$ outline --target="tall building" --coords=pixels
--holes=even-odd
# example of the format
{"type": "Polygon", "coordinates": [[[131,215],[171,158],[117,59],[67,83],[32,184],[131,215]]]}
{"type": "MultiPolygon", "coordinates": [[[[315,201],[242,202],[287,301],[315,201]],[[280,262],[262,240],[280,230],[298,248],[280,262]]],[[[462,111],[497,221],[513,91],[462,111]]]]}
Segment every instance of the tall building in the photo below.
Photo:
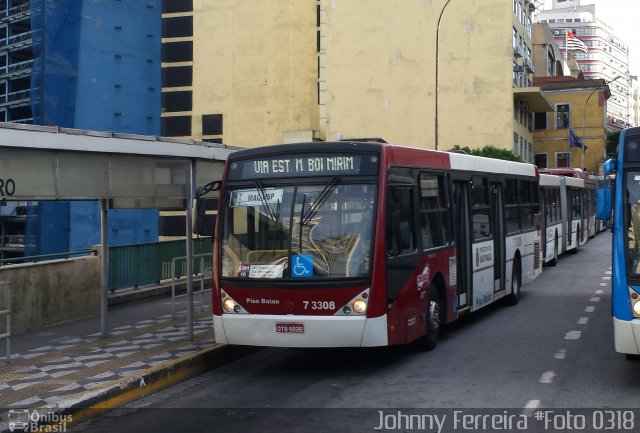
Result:
{"type": "MultiPolygon", "coordinates": [[[[160,134],[160,106],[161,78],[160,73],[161,17],[160,0],[131,1],[127,0],[100,1],[86,0],[0,0],[0,121],[27,123],[82,129],[153,135],[160,134]]],[[[99,206],[98,202],[66,202],[62,203],[43,203],[30,206],[27,219],[27,254],[39,254],[85,248],[100,241],[99,206]]],[[[118,211],[109,216],[110,242],[115,244],[158,239],[158,211],[118,211]]]]}
{"type": "Polygon", "coordinates": [[[332,0],[230,0],[223,2],[193,0],[192,9],[164,10],[164,24],[193,15],[193,36],[181,33],[164,40],[163,49],[168,54],[170,44],[183,44],[173,57],[163,57],[163,134],[200,140],[220,140],[238,146],[253,147],[286,141],[332,140],[359,137],[381,137],[393,143],[430,148],[449,149],[456,145],[478,148],[490,145],[514,151],[526,160],[533,161],[533,113],[554,110],[538,88],[533,87],[531,17],[539,2],[514,0],[511,7],[502,0],[448,0],[390,2],[385,0],[353,0],[345,3],[332,0]]]}
{"type": "Polygon", "coordinates": [[[537,22],[547,23],[550,27],[562,52],[568,57],[574,57],[586,79],[603,79],[610,83],[611,96],[607,104],[607,129],[618,130],[632,125],[632,92],[630,80],[629,61],[629,45],[617,36],[615,30],[596,14],[596,5],[581,5],[581,0],[553,0],[552,9],[544,10],[539,13],[536,18],[537,22]],[[581,42],[587,49],[581,49],[581,42]]]}

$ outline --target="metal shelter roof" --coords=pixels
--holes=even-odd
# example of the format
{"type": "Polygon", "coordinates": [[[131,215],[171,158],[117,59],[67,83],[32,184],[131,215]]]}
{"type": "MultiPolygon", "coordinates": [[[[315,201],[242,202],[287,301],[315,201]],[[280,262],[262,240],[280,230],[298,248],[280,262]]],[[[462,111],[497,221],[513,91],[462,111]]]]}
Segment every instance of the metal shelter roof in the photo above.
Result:
{"type": "Polygon", "coordinates": [[[101,222],[102,256],[102,302],[101,325],[103,337],[107,335],[107,299],[108,285],[107,210],[115,208],[141,208],[186,209],[186,230],[188,314],[188,335],[193,338],[193,269],[192,206],[196,186],[221,179],[224,162],[233,149],[223,145],[213,145],[184,140],[173,140],[164,138],[29,125],[0,123],[0,200],[102,200],[101,222]]]}
{"type": "Polygon", "coordinates": [[[166,209],[185,208],[185,200],[192,195],[194,186],[221,178],[224,160],[236,149],[220,144],[200,143],[188,140],[175,140],[157,137],[16,124],[0,123],[0,198],[10,200],[84,200],[109,199],[111,208],[159,208],[166,209]]]}

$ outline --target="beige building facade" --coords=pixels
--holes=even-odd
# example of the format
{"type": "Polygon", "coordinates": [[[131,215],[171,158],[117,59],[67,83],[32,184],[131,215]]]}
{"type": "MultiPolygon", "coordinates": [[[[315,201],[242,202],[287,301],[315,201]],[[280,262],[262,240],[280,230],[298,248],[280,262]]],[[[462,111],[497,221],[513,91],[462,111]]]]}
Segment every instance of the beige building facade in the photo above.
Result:
{"type": "MultiPolygon", "coordinates": [[[[431,0],[405,0],[401,2],[382,0],[227,0],[218,1],[193,0],[192,60],[192,109],[178,114],[165,112],[163,116],[190,116],[190,134],[184,138],[209,141],[220,141],[234,146],[253,147],[282,142],[372,137],[380,137],[397,144],[445,150],[457,145],[479,148],[489,145],[511,150],[528,160],[533,161],[533,113],[553,110],[538,88],[533,87],[532,18],[536,6],[528,0],[431,0]]],[[[163,92],[172,92],[175,88],[163,88],[163,92]]]]}
{"type": "Polygon", "coordinates": [[[554,112],[537,114],[534,133],[536,157],[535,162],[540,168],[582,168],[590,174],[602,174],[601,167],[606,157],[605,152],[607,132],[605,127],[607,101],[611,94],[605,80],[599,79],[592,80],[578,79],[570,77],[541,78],[536,82],[543,90],[547,98],[554,105],[554,112]],[[571,147],[569,137],[571,130],[579,138],[586,147],[571,147]]]}

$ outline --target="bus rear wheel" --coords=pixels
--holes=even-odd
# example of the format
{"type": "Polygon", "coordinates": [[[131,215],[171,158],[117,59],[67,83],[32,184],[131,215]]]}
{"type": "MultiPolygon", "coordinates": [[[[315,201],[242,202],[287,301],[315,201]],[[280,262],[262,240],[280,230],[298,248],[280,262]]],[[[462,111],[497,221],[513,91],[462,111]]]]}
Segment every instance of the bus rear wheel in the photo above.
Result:
{"type": "Polygon", "coordinates": [[[436,286],[432,285],[430,288],[430,296],[426,320],[426,334],[418,340],[418,347],[423,350],[428,351],[433,350],[437,344],[439,338],[441,326],[441,311],[440,302],[436,286]]]}
{"type": "Polygon", "coordinates": [[[513,306],[517,304],[519,300],[522,279],[521,274],[521,267],[519,259],[515,259],[513,267],[511,283],[511,293],[505,297],[507,305],[513,306]]]}

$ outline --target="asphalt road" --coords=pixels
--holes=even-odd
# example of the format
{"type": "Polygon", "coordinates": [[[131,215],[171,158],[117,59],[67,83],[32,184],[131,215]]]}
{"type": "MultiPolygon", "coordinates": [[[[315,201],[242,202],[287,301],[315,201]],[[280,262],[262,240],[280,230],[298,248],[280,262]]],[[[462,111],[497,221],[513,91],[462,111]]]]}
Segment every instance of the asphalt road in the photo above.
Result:
{"type": "MultiPolygon", "coordinates": [[[[387,414],[417,408],[453,417],[452,408],[478,413],[529,414],[536,408],[570,409],[587,408],[640,408],[640,362],[629,361],[613,350],[610,310],[610,233],[603,232],[583,246],[578,253],[561,256],[557,266],[545,268],[541,276],[523,289],[519,305],[512,307],[494,305],[449,327],[434,352],[420,352],[410,348],[359,349],[260,349],[230,364],[81,424],[70,430],[99,432],[194,431],[254,432],[277,431],[375,431],[387,414]]],[[[422,431],[437,431],[437,423],[416,425],[422,431]]],[[[393,431],[393,421],[382,426],[393,431]]]]}

